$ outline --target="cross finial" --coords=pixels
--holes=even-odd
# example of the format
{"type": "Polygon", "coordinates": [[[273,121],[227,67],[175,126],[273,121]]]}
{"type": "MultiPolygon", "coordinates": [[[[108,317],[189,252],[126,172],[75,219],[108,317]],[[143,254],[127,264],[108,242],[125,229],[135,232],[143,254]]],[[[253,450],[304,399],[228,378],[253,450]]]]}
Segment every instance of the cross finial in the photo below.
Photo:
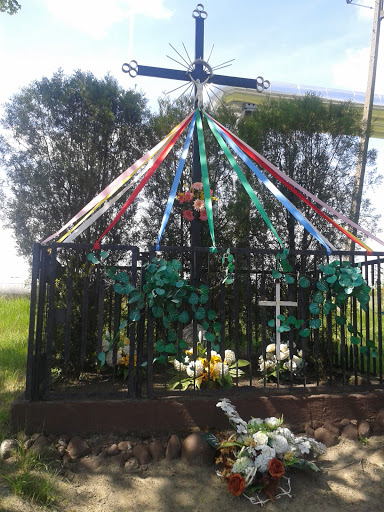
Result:
{"type": "Polygon", "coordinates": [[[196,7],[192,13],[192,17],[196,19],[197,18],[201,18],[206,19],[208,16],[207,12],[204,9],[204,5],[200,3],[196,5],[196,7]]]}

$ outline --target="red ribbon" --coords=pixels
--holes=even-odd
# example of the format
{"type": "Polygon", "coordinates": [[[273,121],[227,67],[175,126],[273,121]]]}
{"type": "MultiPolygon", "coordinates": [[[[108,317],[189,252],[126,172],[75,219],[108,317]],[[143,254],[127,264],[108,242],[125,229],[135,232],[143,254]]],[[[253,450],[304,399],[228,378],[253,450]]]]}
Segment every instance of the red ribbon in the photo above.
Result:
{"type": "Polygon", "coordinates": [[[100,242],[104,237],[114,226],[117,223],[128,208],[131,205],[138,195],[168,154],[181,134],[192,119],[193,113],[191,113],[182,123],[179,128],[166,147],[162,151],[151,168],[147,172],[144,177],[136,188],[132,193],[117,215],[99,238],[94,245],[94,249],[96,250],[100,249],[100,242]]]}

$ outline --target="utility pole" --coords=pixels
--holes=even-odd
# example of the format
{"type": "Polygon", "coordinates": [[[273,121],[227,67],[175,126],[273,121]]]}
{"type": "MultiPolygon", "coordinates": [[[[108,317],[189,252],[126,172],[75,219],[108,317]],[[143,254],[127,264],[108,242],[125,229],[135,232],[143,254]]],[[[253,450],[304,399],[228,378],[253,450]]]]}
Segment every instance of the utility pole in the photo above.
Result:
{"type": "MultiPolygon", "coordinates": [[[[371,46],[367,86],[362,121],[362,125],[363,131],[360,139],[358,157],[353,190],[350,217],[358,225],[360,214],[361,204],[367,159],[369,140],[369,135],[371,123],[374,94],[378,53],[380,30],[380,23],[384,16],[383,5],[383,0],[375,0],[371,46]]],[[[355,251],[355,241],[351,242],[351,251],[355,251]]],[[[347,4],[356,5],[360,4],[353,4],[351,0],[346,0],[347,4]]],[[[356,229],[353,228],[352,233],[356,235],[356,229]]]]}

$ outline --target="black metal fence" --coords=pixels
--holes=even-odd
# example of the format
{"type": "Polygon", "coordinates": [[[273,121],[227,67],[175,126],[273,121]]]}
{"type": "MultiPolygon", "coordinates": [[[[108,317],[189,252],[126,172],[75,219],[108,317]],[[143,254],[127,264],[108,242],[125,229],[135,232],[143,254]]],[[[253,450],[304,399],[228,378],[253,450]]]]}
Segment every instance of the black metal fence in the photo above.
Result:
{"type": "MultiPolygon", "coordinates": [[[[233,350],[236,359],[250,362],[247,366],[232,364],[233,386],[237,389],[250,386],[268,393],[269,389],[287,386],[292,389],[327,386],[368,385],[381,386],[383,382],[381,269],[384,253],[377,253],[369,257],[361,253],[338,252],[329,257],[322,252],[291,251],[289,255],[293,279],[281,283],[281,298],[298,304],[280,307],[282,315],[304,321],[299,328],[281,332],[282,359],[276,362],[275,307],[260,305],[260,301],[276,301],[275,269],[276,265],[276,251],[232,248],[233,268],[229,285],[223,282],[226,276],[222,263],[223,248],[216,254],[204,248],[164,247],[157,253],[153,247],[146,253],[133,246],[103,246],[109,253],[107,266],[93,264],[87,257],[92,249],[92,245],[70,244],[53,244],[50,248],[36,244],[34,248],[26,387],[26,400],[52,399],[73,394],[100,397],[113,393],[131,397],[151,397],[167,393],[185,393],[179,385],[170,388],[169,381],[183,380],[181,363],[176,371],[169,361],[159,362],[156,342],[164,338],[165,327],[162,318],[155,318],[148,306],[138,321],[130,321],[120,330],[122,324],[136,306],[114,290],[114,283],[107,275],[106,268],[111,265],[128,272],[132,285],[141,290],[145,283],[145,265],[155,257],[180,260],[182,277],[195,286],[204,282],[210,289],[207,306],[216,311],[221,340],[218,352],[224,360],[226,350],[233,350]],[[298,276],[305,275],[315,279],[319,274],[318,265],[338,259],[360,266],[362,275],[371,287],[371,299],[365,311],[353,297],[342,312],[348,320],[344,325],[336,322],[337,308],[329,314],[320,313],[321,327],[306,333],[299,329],[307,325],[311,315],[308,308],[314,283],[305,288],[298,286],[298,276]],[[109,363],[102,366],[99,356],[105,348],[107,332],[116,340],[109,363]],[[130,340],[126,355],[120,351],[125,339],[130,340]],[[127,356],[121,365],[121,355],[127,356]],[[356,332],[360,341],[356,344],[356,332]]],[[[199,326],[195,318],[190,325],[191,339],[189,347],[196,358],[199,326]]],[[[211,341],[206,341],[206,359],[211,359],[213,353],[211,341]]],[[[210,389],[219,383],[208,373],[208,381],[203,383],[210,389]]],[[[178,336],[182,338],[184,326],[179,323],[178,336]]],[[[191,388],[196,393],[196,372],[191,388]]],[[[180,362],[182,349],[175,356],[180,362]]]]}

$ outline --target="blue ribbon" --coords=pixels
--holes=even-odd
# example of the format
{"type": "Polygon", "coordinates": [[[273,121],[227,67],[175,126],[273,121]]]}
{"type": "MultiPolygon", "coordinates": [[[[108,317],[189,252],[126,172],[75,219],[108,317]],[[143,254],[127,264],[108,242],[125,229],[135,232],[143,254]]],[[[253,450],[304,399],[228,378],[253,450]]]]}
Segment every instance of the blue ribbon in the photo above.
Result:
{"type": "Polygon", "coordinates": [[[310,233],[324,246],[328,254],[331,254],[331,250],[321,236],[314,227],[302,214],[280,191],[253,163],[248,157],[226,134],[216,122],[215,126],[227,143],[243,161],[253,172],[257,177],[284,206],[304,227],[310,233]]]}
{"type": "Polygon", "coordinates": [[[196,119],[196,112],[191,121],[189,129],[182,153],[175,176],[171,189],[167,204],[164,213],[161,226],[159,233],[157,242],[156,246],[156,250],[158,251],[161,238],[167,224],[172,207],[173,206],[177,190],[188,153],[190,144],[192,137],[196,119]]]}

